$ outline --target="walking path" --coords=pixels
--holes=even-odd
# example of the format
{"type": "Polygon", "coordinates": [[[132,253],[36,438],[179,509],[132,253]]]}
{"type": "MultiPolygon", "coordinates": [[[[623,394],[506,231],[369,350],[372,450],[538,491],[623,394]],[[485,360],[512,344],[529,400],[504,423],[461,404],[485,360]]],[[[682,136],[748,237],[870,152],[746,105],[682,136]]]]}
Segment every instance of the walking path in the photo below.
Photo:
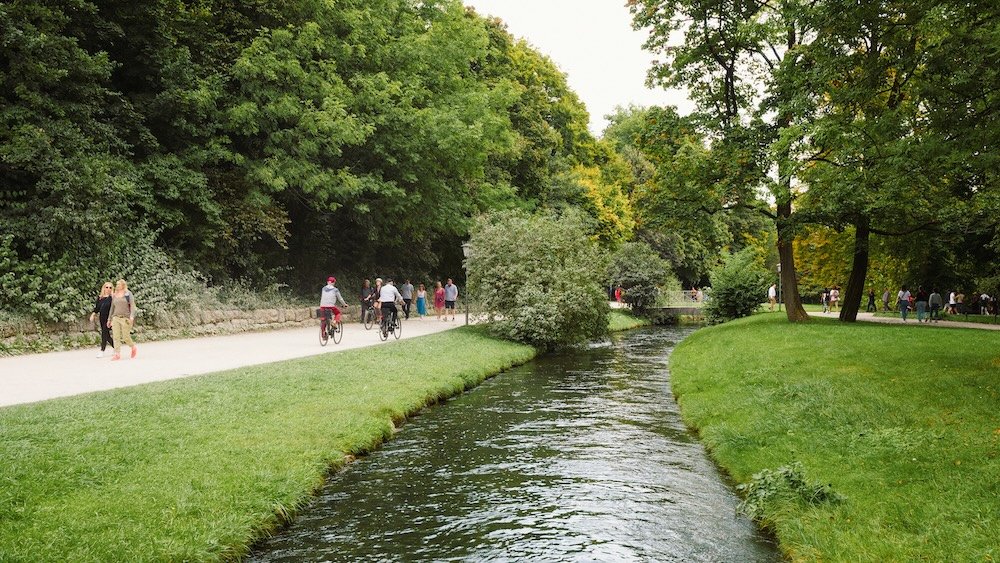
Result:
{"type": "MultiPolygon", "coordinates": [[[[110,362],[110,348],[103,358],[94,358],[97,348],[0,358],[0,407],[184,377],[380,344],[377,328],[368,331],[358,322],[347,323],[341,344],[330,342],[325,348],[319,345],[319,322],[304,328],[144,343],[139,341],[137,359],[128,359],[129,347],[123,347],[123,360],[110,362]]],[[[464,325],[464,317],[445,322],[432,317],[420,319],[414,317],[403,322],[401,339],[427,335],[464,325]]]]}
{"type": "MultiPolygon", "coordinates": [[[[911,312],[905,324],[910,325],[919,326],[980,329],[985,330],[1000,330],[1000,324],[988,324],[958,321],[942,321],[930,323],[918,323],[914,312],[911,312]]],[[[904,324],[903,320],[898,315],[891,317],[877,317],[874,313],[860,312],[856,315],[858,321],[888,324],[904,324]]],[[[839,318],[839,312],[831,312],[827,313],[817,312],[809,312],[810,316],[829,318],[839,318]]]]}

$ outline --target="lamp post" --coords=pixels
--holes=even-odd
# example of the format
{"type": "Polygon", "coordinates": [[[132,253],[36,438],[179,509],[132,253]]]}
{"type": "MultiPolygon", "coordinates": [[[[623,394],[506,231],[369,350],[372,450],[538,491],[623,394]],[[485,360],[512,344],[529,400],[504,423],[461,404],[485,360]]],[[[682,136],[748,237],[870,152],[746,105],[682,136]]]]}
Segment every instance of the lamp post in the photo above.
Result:
{"type": "Polygon", "coordinates": [[[778,310],[780,313],[781,309],[782,300],[781,293],[781,263],[779,262],[777,263],[778,283],[778,310]]]}
{"type": "Polygon", "coordinates": [[[468,289],[468,260],[472,255],[473,245],[468,241],[464,241],[461,246],[464,258],[463,262],[463,266],[466,276],[466,296],[463,300],[463,304],[465,311],[465,324],[469,326],[469,320],[468,289]]]}

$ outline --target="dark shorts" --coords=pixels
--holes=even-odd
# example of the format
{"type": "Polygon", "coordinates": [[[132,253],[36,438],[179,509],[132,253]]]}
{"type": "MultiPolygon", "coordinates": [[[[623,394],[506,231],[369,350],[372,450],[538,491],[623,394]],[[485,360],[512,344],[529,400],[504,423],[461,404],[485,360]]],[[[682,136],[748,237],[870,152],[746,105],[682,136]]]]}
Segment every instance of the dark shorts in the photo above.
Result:
{"type": "Polygon", "coordinates": [[[450,309],[454,310],[455,308],[455,301],[447,301],[446,299],[445,304],[445,309],[450,309]]]}

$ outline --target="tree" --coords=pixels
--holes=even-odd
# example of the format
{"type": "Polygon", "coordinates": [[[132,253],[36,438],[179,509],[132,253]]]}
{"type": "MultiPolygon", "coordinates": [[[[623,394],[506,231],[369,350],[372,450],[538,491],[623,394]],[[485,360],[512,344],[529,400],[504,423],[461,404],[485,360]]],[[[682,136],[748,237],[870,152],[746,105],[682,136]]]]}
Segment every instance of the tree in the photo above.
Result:
{"type": "Polygon", "coordinates": [[[608,283],[615,286],[620,285],[624,291],[623,300],[640,313],[654,304],[662,286],[671,289],[680,286],[676,280],[671,279],[666,262],[645,242],[630,242],[624,244],[612,254],[607,276],[608,283]]]}
{"type": "Polygon", "coordinates": [[[606,333],[609,304],[603,286],[604,269],[602,256],[588,235],[590,230],[578,211],[557,215],[547,213],[532,215],[519,211],[482,216],[471,232],[472,255],[467,261],[469,289],[483,305],[489,320],[491,331],[500,336],[548,349],[581,343],[606,333]]]}

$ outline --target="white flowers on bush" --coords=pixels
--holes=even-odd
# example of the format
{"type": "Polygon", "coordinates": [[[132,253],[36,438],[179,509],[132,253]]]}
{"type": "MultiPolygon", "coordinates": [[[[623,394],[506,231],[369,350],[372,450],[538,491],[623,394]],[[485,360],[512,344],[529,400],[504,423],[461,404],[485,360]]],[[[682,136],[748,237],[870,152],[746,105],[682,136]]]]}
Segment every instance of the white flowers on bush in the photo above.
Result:
{"type": "Polygon", "coordinates": [[[523,212],[507,212],[481,218],[473,230],[471,238],[472,256],[468,259],[469,287],[488,315],[492,331],[499,336],[549,349],[582,342],[607,332],[608,299],[600,281],[605,270],[603,255],[590,238],[590,230],[582,218],[575,214],[530,215],[523,212]]]}

